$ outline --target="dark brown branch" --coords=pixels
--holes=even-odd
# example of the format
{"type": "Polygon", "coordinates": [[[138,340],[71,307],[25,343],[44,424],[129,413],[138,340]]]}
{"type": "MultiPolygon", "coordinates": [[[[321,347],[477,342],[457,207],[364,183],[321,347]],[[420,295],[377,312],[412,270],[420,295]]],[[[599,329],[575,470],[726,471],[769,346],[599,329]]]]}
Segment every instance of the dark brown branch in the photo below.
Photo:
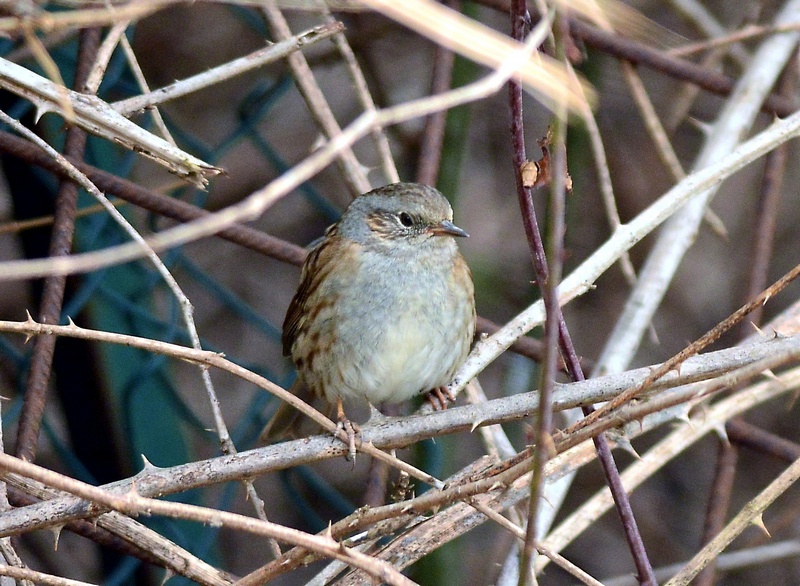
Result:
{"type": "MultiPolygon", "coordinates": [[[[723,96],[729,96],[735,85],[735,80],[719,72],[673,56],[623,36],[624,32],[616,33],[607,32],[572,17],[569,21],[571,35],[595,49],[637,65],[641,65],[665,74],[676,79],[691,83],[709,92],[723,96]]],[[[766,98],[762,105],[762,111],[784,117],[796,111],[799,105],[792,99],[773,92],[766,98]]],[[[479,0],[480,3],[506,13],[510,10],[511,0],[479,0]]]]}
{"type": "MultiPolygon", "coordinates": [[[[509,83],[510,90],[511,130],[514,170],[521,213],[532,257],[537,283],[548,283],[550,278],[547,260],[533,204],[531,189],[524,186],[521,172],[523,164],[527,161],[522,114],[522,95],[521,88],[513,81],[509,83]]],[[[639,576],[640,584],[657,585],[627,494],[624,489],[609,445],[604,435],[600,434],[592,438],[622,523],[624,532],[639,576]]],[[[559,345],[572,381],[586,380],[557,299],[546,308],[552,323],[557,324],[559,345]]],[[[553,165],[554,173],[563,174],[561,186],[566,179],[566,155],[562,145],[557,145],[556,160],[553,165]]],[[[513,31],[518,35],[525,12],[524,1],[520,0],[519,5],[511,10],[513,31]]],[[[547,295],[548,288],[556,288],[554,283],[548,287],[542,287],[543,297],[547,295]]],[[[584,415],[590,415],[592,407],[583,407],[584,415]]],[[[535,519],[528,519],[528,529],[535,525],[535,519]]],[[[525,569],[525,556],[523,556],[521,577],[525,569]]],[[[557,233],[553,237],[560,240],[563,234],[557,233]]],[[[534,542],[529,534],[526,544],[534,542]]],[[[538,495],[531,494],[531,500],[538,495]]]]}
{"type": "MultiPolygon", "coordinates": [[[[41,336],[36,339],[33,349],[22,410],[20,416],[17,438],[16,453],[20,458],[31,461],[35,458],[41,424],[51,373],[56,340],[55,336],[41,336]]],[[[77,211],[78,185],[71,180],[63,179],[55,203],[54,219],[48,255],[54,257],[70,255],[77,211]]],[[[60,275],[45,278],[39,312],[39,322],[57,324],[60,320],[67,277],[60,275]]],[[[74,87],[80,92],[86,82],[100,42],[100,28],[89,28],[81,31],[74,87]]],[[[64,155],[77,159],[82,159],[86,141],[86,132],[74,126],[67,129],[64,150],[64,155]]]]}
{"type": "MultiPolygon", "coordinates": [[[[738,448],[725,441],[720,441],[714,478],[712,484],[711,494],[709,496],[701,544],[704,545],[713,539],[725,526],[736,475],[736,467],[738,460],[738,448]]],[[[716,564],[714,559],[696,577],[694,583],[698,586],[710,586],[715,582],[716,564]]]]}
{"type": "Polygon", "coordinates": [[[800,458],[800,444],[791,441],[766,431],[756,426],[737,419],[726,423],[726,431],[730,441],[747,447],[790,463],[800,458]]]}
{"type": "MultiPolygon", "coordinates": [[[[435,185],[438,178],[447,115],[447,111],[443,110],[430,115],[426,118],[421,140],[417,171],[417,182],[430,185],[435,185]]],[[[440,94],[450,89],[452,80],[452,73],[455,57],[452,51],[440,45],[436,45],[434,53],[430,95],[440,94]]],[[[444,3],[454,10],[460,10],[460,0],[449,0],[444,3]]]]}
{"type": "MultiPolygon", "coordinates": [[[[67,158],[103,192],[114,195],[128,202],[147,210],[181,222],[188,222],[208,215],[210,212],[179,200],[162,195],[124,179],[75,159],[67,158]]],[[[270,257],[299,266],[305,258],[307,252],[301,247],[270,235],[243,225],[235,225],[218,232],[217,236],[270,257]]],[[[29,163],[43,168],[62,177],[66,173],[55,161],[33,144],[26,140],[9,133],[0,131],[0,151],[22,159],[29,163]]]]}
{"type": "MultiPolygon", "coordinates": [[[[729,95],[733,90],[736,80],[718,72],[682,59],[671,57],[660,51],[619,35],[606,32],[576,19],[570,19],[570,25],[572,34],[594,48],[625,60],[635,65],[642,65],[674,78],[691,83],[712,93],[724,96],[729,95]]],[[[799,106],[796,102],[781,95],[772,93],[762,103],[762,111],[780,116],[787,116],[796,111],[799,106]]]]}
{"type": "MultiPolygon", "coordinates": [[[[789,149],[785,143],[766,155],[761,192],[757,203],[756,222],[751,244],[748,283],[744,298],[745,302],[755,297],[767,286],[769,265],[772,254],[783,178],[789,149]]],[[[712,540],[724,527],[734,486],[735,467],[738,459],[738,446],[725,442],[720,447],[715,474],[715,478],[708,504],[702,539],[703,545],[712,540]]],[[[750,314],[750,319],[739,324],[739,340],[745,340],[752,332],[751,324],[760,324],[764,305],[757,305],[750,314]]],[[[711,586],[716,581],[716,560],[712,560],[695,579],[697,586],[711,586]]],[[[784,95],[792,95],[791,67],[787,67],[782,77],[779,91],[784,95]]],[[[748,425],[739,419],[727,423],[735,432],[746,430],[748,425]]]]}
{"type": "MultiPolygon", "coordinates": [[[[543,489],[543,468],[549,454],[550,436],[552,429],[552,393],[555,380],[555,365],[558,352],[558,332],[557,323],[559,312],[557,298],[553,305],[554,289],[553,284],[549,282],[547,261],[532,197],[532,189],[526,186],[522,176],[522,170],[528,159],[526,151],[523,116],[523,96],[521,84],[513,80],[508,83],[511,121],[510,126],[514,172],[520,209],[537,279],[546,307],[545,340],[543,368],[540,387],[541,397],[534,426],[533,445],[533,469],[528,506],[528,515],[525,538],[520,557],[520,586],[536,584],[533,574],[533,563],[537,542],[537,517],[543,489]]],[[[527,10],[525,0],[512,0],[510,11],[512,38],[520,42],[524,39],[530,16],[527,10]]],[[[554,235],[554,239],[560,240],[560,235],[554,235]]]]}

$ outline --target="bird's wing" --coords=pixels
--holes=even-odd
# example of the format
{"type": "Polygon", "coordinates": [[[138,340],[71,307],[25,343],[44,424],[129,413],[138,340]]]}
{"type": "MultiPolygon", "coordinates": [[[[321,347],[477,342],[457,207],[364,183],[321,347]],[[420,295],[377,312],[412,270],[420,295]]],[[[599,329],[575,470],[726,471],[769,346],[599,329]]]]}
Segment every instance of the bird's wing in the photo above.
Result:
{"type": "Polygon", "coordinates": [[[282,330],[282,339],[283,355],[289,356],[298,332],[308,315],[305,309],[308,300],[328,274],[332,265],[328,261],[339,238],[330,238],[338,233],[337,224],[328,228],[324,236],[318,244],[311,249],[302,267],[300,284],[290,304],[285,317],[282,330]]]}

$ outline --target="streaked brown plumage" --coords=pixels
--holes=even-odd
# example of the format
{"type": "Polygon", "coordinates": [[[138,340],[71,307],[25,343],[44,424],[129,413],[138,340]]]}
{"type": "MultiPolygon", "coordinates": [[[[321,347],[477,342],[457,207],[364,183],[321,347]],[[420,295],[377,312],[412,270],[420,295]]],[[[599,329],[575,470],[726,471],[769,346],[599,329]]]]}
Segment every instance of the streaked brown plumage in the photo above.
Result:
{"type": "MultiPolygon", "coordinates": [[[[452,210],[446,199],[435,188],[411,183],[397,183],[374,190],[355,199],[337,223],[328,229],[322,241],[310,251],[302,270],[300,285],[291,302],[283,326],[283,349],[297,367],[299,382],[312,393],[339,407],[340,421],[346,421],[341,410],[341,400],[360,399],[376,405],[383,402],[397,403],[446,385],[467,355],[475,330],[474,291],[470,272],[453,239],[467,234],[452,223],[452,210]]],[[[266,439],[278,439],[292,424],[298,412],[285,403],[265,428],[266,439]]]]}

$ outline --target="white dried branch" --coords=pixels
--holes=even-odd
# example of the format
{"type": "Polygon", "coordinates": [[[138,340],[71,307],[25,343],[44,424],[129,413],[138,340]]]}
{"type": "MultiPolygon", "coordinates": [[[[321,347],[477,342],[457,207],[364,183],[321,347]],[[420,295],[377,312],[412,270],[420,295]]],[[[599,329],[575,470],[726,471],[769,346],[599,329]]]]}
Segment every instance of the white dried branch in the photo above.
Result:
{"type": "MultiPolygon", "coordinates": [[[[134,480],[138,491],[145,496],[156,496],[254,476],[308,462],[342,456],[348,448],[330,436],[315,437],[257,449],[222,458],[214,458],[165,469],[149,466],[132,480],[126,480],[107,486],[109,490],[126,491],[134,480]]],[[[366,443],[383,448],[397,447],[446,433],[470,431],[477,425],[504,422],[528,416],[538,408],[538,392],[532,392],[493,400],[478,406],[454,407],[446,411],[369,423],[361,428],[366,443]]],[[[654,392],[720,376],[732,370],[765,360],[774,360],[776,365],[797,358],[800,353],[800,336],[772,338],[749,345],[692,357],[683,364],[680,372],[673,371],[655,383],[654,392]]],[[[43,333],[119,343],[223,368],[256,384],[260,378],[210,352],[200,352],[184,347],[135,337],[68,326],[0,321],[0,331],[31,335],[43,333]]],[[[58,499],[10,511],[0,517],[0,536],[41,528],[98,513],[87,508],[87,503],[74,499],[58,499]]],[[[559,410],[608,400],[646,378],[652,372],[649,367],[566,385],[558,385],[554,395],[554,409],[559,410]]],[[[287,393],[266,381],[262,381],[267,391],[287,393]]],[[[684,400],[692,397],[692,389],[681,386],[684,400]]],[[[554,462],[550,475],[559,467],[554,462]]],[[[559,478],[568,471],[560,468],[559,478]]],[[[291,394],[286,400],[297,400],[291,394]]],[[[657,394],[649,402],[657,401],[657,394]]],[[[6,480],[17,483],[13,477],[6,480]]]]}
{"type": "MultiPolygon", "coordinates": [[[[689,422],[681,425],[650,449],[622,473],[621,478],[626,491],[630,493],[670,461],[706,435],[723,428],[727,421],[753,407],[797,388],[800,384],[800,368],[796,368],[774,379],[755,384],[710,407],[707,411],[695,417],[689,422]]],[[[543,542],[556,551],[560,551],[615,505],[608,489],[604,488],[577,508],[552,531],[543,542]]],[[[537,564],[537,572],[542,570],[549,561],[545,559],[540,559],[537,564]]]]}
{"type": "MultiPolygon", "coordinates": [[[[762,132],[741,145],[727,156],[715,163],[689,175],[629,222],[620,226],[610,238],[563,280],[558,290],[560,304],[563,305],[592,289],[595,281],[627,251],[693,198],[701,195],[713,186],[717,185],[743,167],[790,139],[800,135],[800,112],[784,120],[778,120],[762,132]]],[[[456,374],[449,388],[454,392],[480,373],[485,367],[512,345],[515,340],[545,321],[544,304],[538,300],[493,334],[479,342],[464,364],[456,374]]],[[[638,284],[645,282],[640,274],[638,284]]]]}
{"type": "Polygon", "coordinates": [[[193,76],[178,81],[148,93],[112,103],[111,107],[120,114],[127,117],[135,113],[214,85],[283,58],[300,49],[332,36],[344,29],[340,21],[317,26],[281,41],[193,76]]]}
{"type": "MultiPolygon", "coordinates": [[[[699,30],[706,36],[712,39],[715,38],[725,37],[731,33],[700,3],[696,0],[668,0],[669,4],[685,18],[689,20],[699,30]]],[[[751,56],[743,44],[739,43],[733,43],[729,49],[729,54],[742,70],[746,69],[751,60],[751,56]]]]}
{"type": "MultiPolygon", "coordinates": [[[[368,86],[366,79],[353,51],[344,34],[340,32],[334,35],[333,41],[337,48],[350,75],[354,89],[363,109],[367,111],[375,111],[376,107],[368,86]]],[[[393,158],[389,141],[383,128],[375,128],[372,132],[373,139],[387,183],[399,182],[400,178],[393,158]]],[[[324,7],[322,11],[328,23],[336,22],[322,0],[318,2],[324,7]]]]}
{"type": "Polygon", "coordinates": [[[0,576],[7,576],[22,581],[26,584],[36,583],[48,586],[95,586],[91,583],[85,582],[61,577],[29,569],[24,567],[8,566],[0,566],[0,576]]]}
{"type": "Polygon", "coordinates": [[[135,0],[112,10],[105,7],[102,0],[97,3],[97,8],[88,8],[84,10],[59,11],[55,12],[43,10],[38,7],[31,13],[12,16],[5,16],[0,19],[0,31],[10,32],[19,31],[26,27],[33,31],[37,30],[46,33],[58,30],[64,30],[100,26],[110,26],[121,20],[134,20],[143,18],[171,4],[175,4],[179,0],[135,0]]]}
{"type": "MultiPolygon", "coordinates": [[[[686,252],[693,243],[708,205],[716,193],[718,184],[705,191],[675,214],[663,228],[640,273],[638,281],[598,361],[597,368],[598,373],[617,372],[625,369],[633,358],[644,333],[652,322],[652,318],[686,252]]],[[[727,159],[751,125],[763,102],[796,46],[800,33],[788,32],[775,35],[765,41],[756,53],[748,70],[740,79],[713,127],[707,141],[696,162],[694,174],[727,159]]],[[[780,25],[800,20],[800,0],[789,0],[776,18],[775,24],[780,25]]]]}
{"type": "MultiPolygon", "coordinates": [[[[406,0],[401,3],[390,0],[360,0],[362,4],[409,27],[418,34],[426,36],[436,43],[463,56],[494,69],[499,68],[519,50],[521,44],[477,21],[432,0],[406,0]]],[[[541,53],[535,53],[515,72],[523,86],[549,108],[562,104],[579,117],[584,117],[596,99],[595,91],[584,81],[570,75],[561,63],[541,53]]]]}
{"type": "Polygon", "coordinates": [[[698,552],[680,572],[667,582],[665,586],[687,586],[694,578],[711,560],[715,558],[739,535],[751,524],[762,525],[761,516],[766,509],[770,505],[800,478],[800,458],[794,462],[751,501],[747,503],[735,517],[728,523],[724,529],[698,552]]]}
{"type": "Polygon", "coordinates": [[[145,515],[159,515],[177,519],[184,519],[273,538],[288,543],[301,546],[325,556],[343,560],[352,566],[363,570],[373,577],[389,584],[400,586],[411,586],[416,584],[403,576],[389,564],[346,547],[327,536],[314,535],[265,521],[251,518],[238,514],[215,510],[200,506],[159,500],[140,496],[134,486],[124,494],[114,494],[26,461],[0,453],[0,469],[26,477],[81,497],[101,506],[130,516],[145,515]]]}
{"type": "MultiPolygon", "coordinates": [[[[454,90],[380,110],[364,112],[343,131],[284,174],[238,203],[203,218],[161,232],[146,241],[157,252],[216,233],[236,223],[254,220],[278,200],[336,160],[340,153],[376,128],[383,128],[478,100],[499,91],[513,74],[529,60],[530,56],[549,29],[550,21],[544,18],[530,34],[526,43],[494,72],[480,80],[454,90]]],[[[38,277],[54,274],[66,274],[92,270],[141,258],[140,248],[129,243],[99,251],[63,257],[0,263],[0,281],[38,277]]]]}
{"type": "Polygon", "coordinates": [[[79,93],[58,85],[43,77],[21,66],[0,58],[0,87],[31,101],[37,109],[38,117],[47,112],[55,112],[69,119],[69,113],[65,111],[63,106],[65,98],[74,113],[73,122],[83,129],[143,155],[166,167],[169,171],[200,186],[207,184],[207,177],[219,174],[223,170],[202,161],[138,126],[117,113],[106,102],[95,96],[79,93]]]}
{"type": "MultiPolygon", "coordinates": [[[[721,554],[716,558],[716,569],[720,572],[733,571],[755,566],[763,566],[767,563],[800,557],[800,541],[794,540],[786,540],[761,546],[752,547],[721,554]]],[[[654,573],[659,582],[666,581],[685,566],[685,563],[678,563],[656,569],[654,573]]],[[[633,575],[626,575],[603,580],[604,586],[638,586],[639,582],[633,575]]]]}
{"type": "MultiPolygon", "coordinates": [[[[293,52],[286,57],[297,87],[305,101],[310,112],[320,130],[329,141],[341,135],[341,128],[304,55],[298,52],[293,52]]],[[[366,174],[366,169],[359,161],[352,149],[348,146],[342,150],[337,158],[337,163],[342,172],[352,196],[355,197],[370,190],[371,186],[366,174]]],[[[283,40],[291,38],[291,30],[281,11],[272,0],[265,0],[261,9],[267,20],[268,25],[274,37],[283,40]]]]}

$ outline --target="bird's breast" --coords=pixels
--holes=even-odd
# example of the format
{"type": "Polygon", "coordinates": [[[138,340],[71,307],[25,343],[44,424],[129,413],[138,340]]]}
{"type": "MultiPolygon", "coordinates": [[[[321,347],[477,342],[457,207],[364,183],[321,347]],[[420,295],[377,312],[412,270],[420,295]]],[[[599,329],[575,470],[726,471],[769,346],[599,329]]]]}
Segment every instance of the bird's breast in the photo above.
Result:
{"type": "Polygon", "coordinates": [[[451,278],[452,260],[449,255],[438,262],[425,265],[398,259],[374,259],[363,266],[340,299],[336,312],[339,317],[335,322],[337,347],[332,350],[342,375],[342,383],[335,393],[347,398],[361,397],[374,404],[385,402],[400,402],[447,383],[456,368],[465,358],[471,339],[466,339],[463,332],[470,327],[472,307],[471,290],[466,292],[454,285],[451,278]]]}

